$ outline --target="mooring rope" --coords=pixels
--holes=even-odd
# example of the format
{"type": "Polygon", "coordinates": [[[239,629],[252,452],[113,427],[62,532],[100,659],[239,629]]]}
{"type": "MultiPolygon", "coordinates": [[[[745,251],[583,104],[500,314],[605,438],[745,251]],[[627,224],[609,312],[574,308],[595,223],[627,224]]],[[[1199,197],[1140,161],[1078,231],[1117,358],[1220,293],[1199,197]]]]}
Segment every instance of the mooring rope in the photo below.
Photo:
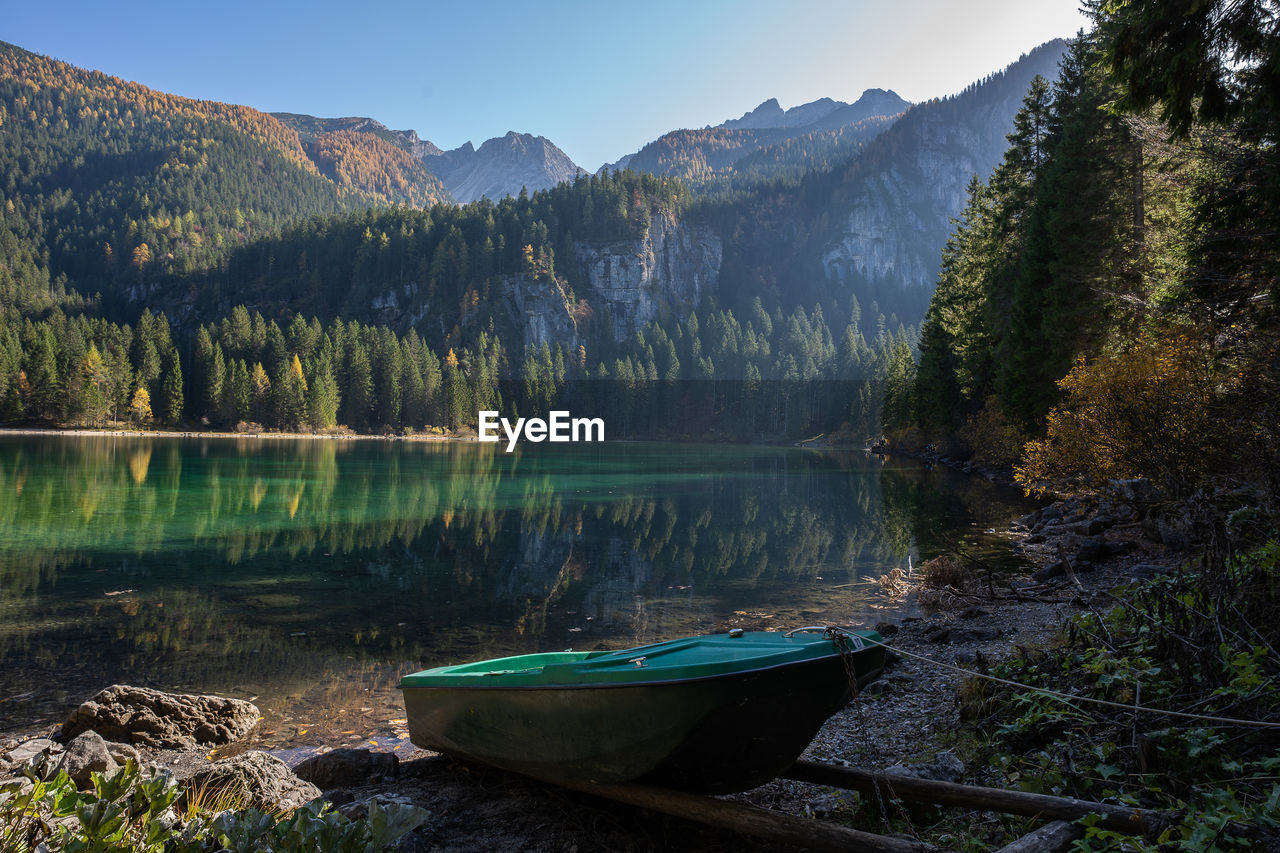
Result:
{"type": "MultiPolygon", "coordinates": [[[[1207,722],[1256,728],[1280,728],[1280,722],[1271,722],[1205,715],[1126,704],[1092,697],[1071,695],[1057,691],[1025,684],[991,675],[970,670],[897,647],[857,634],[863,642],[877,645],[901,655],[914,658],[933,665],[965,675],[1048,696],[1070,705],[1076,702],[1084,702],[1118,709],[1134,713],[1139,712],[1207,722]]],[[[832,630],[854,636],[852,632],[834,627],[832,630]]],[[[1073,708],[1083,713],[1083,709],[1073,708]]]]}

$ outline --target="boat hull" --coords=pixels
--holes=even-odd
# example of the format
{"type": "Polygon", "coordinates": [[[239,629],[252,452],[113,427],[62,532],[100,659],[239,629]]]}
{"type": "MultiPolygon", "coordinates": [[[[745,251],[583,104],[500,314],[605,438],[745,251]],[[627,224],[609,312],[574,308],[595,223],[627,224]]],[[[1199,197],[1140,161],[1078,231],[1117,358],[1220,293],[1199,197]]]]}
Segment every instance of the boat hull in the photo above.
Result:
{"type": "Polygon", "coordinates": [[[404,687],[404,695],[411,739],[416,745],[551,781],[610,783],[636,781],[707,793],[726,793],[749,789],[772,779],[793,763],[825,721],[849,701],[853,691],[850,670],[860,684],[878,675],[883,663],[883,649],[869,648],[852,655],[835,654],[807,661],[712,677],[632,684],[525,687],[404,687]]]}

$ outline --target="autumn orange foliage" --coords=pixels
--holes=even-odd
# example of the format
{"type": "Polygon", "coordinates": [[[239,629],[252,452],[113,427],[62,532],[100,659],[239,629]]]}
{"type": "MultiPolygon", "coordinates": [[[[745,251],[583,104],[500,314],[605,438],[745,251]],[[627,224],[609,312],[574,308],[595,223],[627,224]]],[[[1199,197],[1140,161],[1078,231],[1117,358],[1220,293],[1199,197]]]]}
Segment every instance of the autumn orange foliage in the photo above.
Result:
{"type": "Polygon", "coordinates": [[[26,84],[30,94],[19,94],[13,102],[1,105],[6,113],[21,115],[25,113],[33,120],[40,117],[49,122],[87,122],[99,125],[103,134],[118,133],[149,116],[159,116],[185,127],[198,137],[200,122],[213,121],[225,123],[276,150],[305,171],[316,173],[316,168],[305,154],[297,134],[274,117],[245,106],[191,99],[157,91],[141,85],[14,48],[0,49],[0,77],[12,78],[26,84]]]}
{"type": "Polygon", "coordinates": [[[392,202],[424,207],[447,200],[448,193],[438,179],[415,157],[407,151],[373,134],[351,130],[337,130],[322,134],[307,146],[307,151],[319,166],[321,172],[332,179],[342,188],[363,191],[392,202]]]}
{"type": "Polygon", "coordinates": [[[1185,493],[1208,467],[1207,462],[1227,439],[1227,424],[1214,403],[1233,385],[1230,377],[1216,376],[1208,345],[1187,331],[1145,336],[1122,351],[1105,353],[1091,362],[1082,358],[1058,384],[1066,398],[1048,414],[1045,438],[1027,443],[1022,465],[1014,467],[1015,478],[1030,491],[1040,490],[1049,482],[1081,477],[1089,486],[1114,478],[1148,477],[1173,494],[1185,493]]]}

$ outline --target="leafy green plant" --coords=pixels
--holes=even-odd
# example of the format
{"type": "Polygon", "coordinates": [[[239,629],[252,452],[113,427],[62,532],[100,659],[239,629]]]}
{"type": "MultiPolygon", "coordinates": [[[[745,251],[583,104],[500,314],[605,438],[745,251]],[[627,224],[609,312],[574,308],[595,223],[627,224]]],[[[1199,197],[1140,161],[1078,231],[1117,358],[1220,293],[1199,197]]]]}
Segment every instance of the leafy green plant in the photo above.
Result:
{"type": "Polygon", "coordinates": [[[977,728],[993,733],[982,747],[995,784],[1165,812],[1171,821],[1152,837],[1140,840],[1102,827],[1095,818],[1080,821],[1087,831],[1076,850],[1217,851],[1264,848],[1280,840],[1280,754],[1270,725],[1280,721],[1280,660],[1275,653],[1280,596],[1280,546],[1272,542],[1242,557],[1148,582],[1117,596],[1114,609],[1076,616],[1061,648],[1008,660],[993,668],[993,674],[1012,682],[1069,695],[1070,700],[996,684],[986,685],[981,703],[971,703],[977,728]],[[1162,710],[1195,714],[1199,719],[1158,714],[1162,710]]]}
{"type": "Polygon", "coordinates": [[[174,808],[182,789],[167,771],[147,776],[133,760],[109,774],[92,774],[92,791],[80,793],[64,771],[57,770],[48,756],[38,756],[26,770],[26,784],[18,782],[0,786],[0,853],[27,853],[37,850],[59,853],[201,853],[216,851],[243,853],[363,853],[384,850],[427,821],[430,813],[413,805],[370,803],[367,817],[352,821],[321,799],[313,801],[284,816],[255,810],[226,809],[216,813],[195,803],[180,812],[174,808]]]}

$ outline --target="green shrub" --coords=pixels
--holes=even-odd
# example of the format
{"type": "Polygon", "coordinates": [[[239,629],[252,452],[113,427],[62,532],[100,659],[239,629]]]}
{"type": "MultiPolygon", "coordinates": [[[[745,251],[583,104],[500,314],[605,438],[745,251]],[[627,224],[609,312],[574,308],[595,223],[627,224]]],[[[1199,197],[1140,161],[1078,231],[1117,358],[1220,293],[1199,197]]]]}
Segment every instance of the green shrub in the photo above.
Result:
{"type": "Polygon", "coordinates": [[[41,849],[54,853],[203,853],[222,850],[246,853],[370,853],[388,848],[427,820],[428,812],[415,806],[370,804],[367,817],[351,821],[322,800],[315,800],[284,816],[253,810],[228,810],[216,813],[199,809],[182,816],[173,808],[181,787],[166,770],[148,777],[133,760],[110,774],[92,774],[93,791],[81,793],[48,755],[38,757],[25,771],[26,781],[0,785],[0,853],[27,853],[41,849]]]}

